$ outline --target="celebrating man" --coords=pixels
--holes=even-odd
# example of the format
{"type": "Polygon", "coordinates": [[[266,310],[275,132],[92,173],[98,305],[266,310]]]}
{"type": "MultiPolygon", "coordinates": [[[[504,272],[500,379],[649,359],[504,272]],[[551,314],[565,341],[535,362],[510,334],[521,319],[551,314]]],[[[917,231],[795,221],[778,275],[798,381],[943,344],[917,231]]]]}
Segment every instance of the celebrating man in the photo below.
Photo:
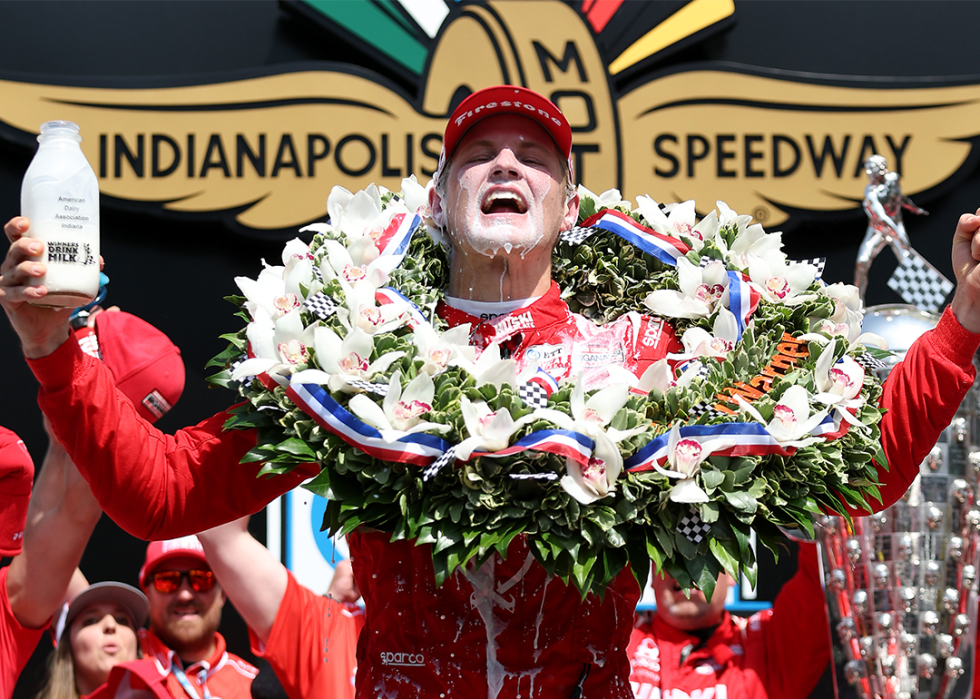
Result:
{"type": "MultiPolygon", "coordinates": [[[[626,650],[639,589],[631,572],[625,569],[599,600],[549,577],[518,536],[505,557],[494,556],[481,569],[458,572],[436,588],[430,549],[410,541],[391,542],[389,533],[357,531],[349,537],[355,575],[365,600],[367,617],[358,651],[358,697],[631,697],[626,650]]],[[[555,105],[528,89],[503,86],[478,91],[462,102],[450,117],[430,206],[433,220],[447,232],[452,248],[451,281],[439,313],[451,325],[472,323],[474,344],[496,342],[522,366],[528,350],[548,344],[552,364],[541,367],[556,378],[577,377],[593,386],[614,363],[639,375],[648,365],[680,347],[670,327],[659,319],[630,315],[600,327],[570,312],[551,278],[551,254],[559,233],[576,223],[578,200],[571,188],[571,128],[555,105]],[[585,351],[587,347],[612,347],[616,352],[585,351]]],[[[107,374],[67,342],[68,330],[58,313],[29,305],[47,292],[26,282],[44,273],[41,244],[24,237],[30,222],[16,217],[5,226],[12,245],[0,272],[0,297],[41,385],[40,402],[102,504],[118,523],[139,536],[160,537],[202,530],[253,511],[310,475],[311,469],[269,479],[254,479],[259,467],[238,464],[257,439],[252,431],[221,432],[226,413],[168,437],[154,430],[118,398],[107,374]]],[[[883,446],[890,465],[883,491],[886,506],[904,492],[926,452],[952,416],[974,375],[970,359],[980,340],[979,216],[962,216],[954,237],[953,260],[959,285],[951,312],[909,352],[903,368],[894,370],[884,397],[883,446]]]]}
{"type": "Polygon", "coordinates": [[[152,542],[147,548],[145,561],[139,573],[139,583],[149,602],[149,630],[140,630],[140,641],[145,658],[116,666],[98,697],[130,697],[129,688],[155,688],[158,694],[166,693],[177,699],[195,699],[212,696],[234,699],[249,699],[251,682],[259,670],[242,659],[227,652],[224,638],[217,632],[225,599],[224,593],[208,563],[203,547],[195,536],[187,536],[171,540],[152,542]]]}

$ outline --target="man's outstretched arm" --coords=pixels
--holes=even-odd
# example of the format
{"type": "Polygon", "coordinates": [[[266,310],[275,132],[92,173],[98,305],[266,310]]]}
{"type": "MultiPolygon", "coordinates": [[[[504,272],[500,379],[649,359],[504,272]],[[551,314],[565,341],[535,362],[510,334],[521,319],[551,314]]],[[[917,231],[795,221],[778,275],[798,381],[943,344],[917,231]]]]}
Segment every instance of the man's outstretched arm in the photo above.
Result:
{"type": "Polygon", "coordinates": [[[881,509],[895,502],[905,491],[918,473],[919,465],[953,418],[966,392],[973,384],[976,373],[971,360],[980,342],[980,209],[976,214],[965,214],[960,217],[953,239],[952,260],[957,286],[953,300],[935,329],[923,335],[912,345],[903,361],[893,369],[885,384],[881,405],[887,410],[881,424],[882,444],[888,463],[888,472],[879,466],[879,478],[883,484],[881,509]]]}
{"type": "Polygon", "coordinates": [[[339,562],[327,597],[318,595],[300,585],[279,561],[247,532],[247,517],[199,534],[211,567],[229,598],[250,628],[253,652],[267,660],[290,697],[329,696],[352,697],[351,675],[356,665],[355,654],[358,635],[364,623],[363,611],[352,604],[360,596],[347,561],[339,562]]]}
{"type": "Polygon", "coordinates": [[[267,642],[287,588],[288,576],[286,568],[260,543],[249,534],[247,527],[249,516],[198,534],[210,565],[226,594],[248,626],[263,644],[267,642]]]}
{"type": "Polygon", "coordinates": [[[7,587],[11,608],[18,622],[26,628],[38,628],[46,624],[61,604],[89,538],[99,519],[101,511],[86,482],[77,471],[64,449],[52,435],[46,421],[50,439],[49,447],[33,491],[29,507],[22,551],[12,561],[7,578],[7,587]]]}
{"type": "Polygon", "coordinates": [[[137,537],[160,539],[195,533],[253,512],[314,473],[314,468],[300,469],[304,473],[257,479],[259,465],[240,466],[240,458],[256,444],[254,431],[221,432],[228,415],[223,413],[170,437],[143,420],[129,401],[117,390],[109,368],[81,351],[68,329],[68,313],[31,305],[46,294],[45,288],[29,286],[30,280],[45,273],[38,242],[25,237],[30,222],[21,216],[8,221],[4,230],[11,244],[0,268],[0,302],[23,345],[24,353],[41,386],[38,404],[51,421],[55,432],[106,513],[124,529],[137,537]],[[235,496],[214,497],[232,490],[235,496]]]}

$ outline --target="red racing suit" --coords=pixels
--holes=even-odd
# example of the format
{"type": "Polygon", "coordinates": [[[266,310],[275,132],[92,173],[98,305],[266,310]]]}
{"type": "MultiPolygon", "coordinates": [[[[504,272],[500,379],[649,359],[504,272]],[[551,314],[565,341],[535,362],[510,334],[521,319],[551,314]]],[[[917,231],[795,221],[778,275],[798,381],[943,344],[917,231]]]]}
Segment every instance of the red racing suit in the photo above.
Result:
{"type": "MultiPolygon", "coordinates": [[[[409,542],[388,543],[386,534],[360,532],[349,538],[355,575],[366,603],[366,622],[358,649],[358,697],[496,696],[502,698],[571,696],[580,683],[583,697],[631,698],[626,650],[639,590],[628,569],[610,587],[603,602],[592,595],[581,602],[577,591],[547,577],[539,565],[528,557],[525,541],[516,538],[505,560],[496,560],[467,580],[461,572],[436,589],[429,548],[409,542]]],[[[226,412],[169,437],[146,423],[116,389],[105,366],[81,352],[76,342],[67,342],[49,356],[28,362],[41,384],[39,404],[106,512],[127,531],[144,538],[166,538],[197,532],[262,508],[271,499],[303,482],[317,467],[257,481],[258,465],[239,465],[239,460],[256,443],[253,431],[221,432],[226,412]]],[[[883,443],[890,470],[882,470],[884,505],[892,504],[907,488],[928,450],[953,416],[975,375],[971,359],[980,337],[963,329],[948,310],[938,325],[911,347],[903,364],[893,370],[884,395],[883,443]]],[[[600,328],[570,312],[554,286],[532,305],[472,329],[478,340],[496,340],[521,363],[535,362],[558,378],[581,371],[598,381],[605,362],[619,361],[638,376],[646,366],[680,346],[669,325],[632,313],[600,328]]],[[[462,313],[445,312],[452,325],[474,319],[462,313]]]]}
{"type": "Polygon", "coordinates": [[[830,658],[829,628],[818,570],[816,545],[800,544],[797,574],[781,588],[772,608],[747,618],[734,617],[725,612],[720,625],[707,640],[672,627],[654,614],[647,616],[633,631],[628,650],[631,666],[631,683],[636,699],[801,699],[808,696],[819,679],[830,658]]]}

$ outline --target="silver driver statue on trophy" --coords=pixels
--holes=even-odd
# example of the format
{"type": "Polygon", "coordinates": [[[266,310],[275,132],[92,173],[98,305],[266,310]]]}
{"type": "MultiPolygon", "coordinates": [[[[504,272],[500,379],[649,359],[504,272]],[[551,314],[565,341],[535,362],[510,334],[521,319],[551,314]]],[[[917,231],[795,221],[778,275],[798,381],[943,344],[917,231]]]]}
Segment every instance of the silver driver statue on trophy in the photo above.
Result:
{"type": "Polygon", "coordinates": [[[888,171],[886,158],[876,154],[866,159],[865,168],[869,181],[865,189],[863,206],[868,218],[868,228],[859,250],[855,270],[855,284],[859,290],[861,298],[865,299],[868,283],[868,271],[872,263],[886,245],[891,247],[899,263],[898,268],[887,285],[897,292],[909,303],[931,312],[939,312],[946,297],[953,288],[953,284],[912,248],[903,220],[902,209],[921,215],[928,215],[927,211],[915,205],[910,198],[902,194],[899,173],[888,171]]]}
{"type": "MultiPolygon", "coordinates": [[[[977,619],[977,559],[980,540],[980,431],[978,427],[978,388],[972,387],[951,423],[920,468],[920,473],[901,501],[875,516],[854,518],[852,526],[839,517],[823,517],[819,538],[834,650],[838,696],[865,699],[966,699],[971,696],[977,619]]],[[[910,246],[900,209],[926,214],[901,193],[898,174],[887,171],[885,158],[874,154],[865,164],[869,179],[863,206],[870,222],[856,262],[855,282],[863,302],[868,283],[868,268],[887,244],[893,248],[900,265],[887,284],[912,305],[897,304],[867,308],[862,330],[884,336],[895,355],[878,371],[882,378],[902,359],[915,338],[938,323],[937,313],[953,285],[910,246]]]]}

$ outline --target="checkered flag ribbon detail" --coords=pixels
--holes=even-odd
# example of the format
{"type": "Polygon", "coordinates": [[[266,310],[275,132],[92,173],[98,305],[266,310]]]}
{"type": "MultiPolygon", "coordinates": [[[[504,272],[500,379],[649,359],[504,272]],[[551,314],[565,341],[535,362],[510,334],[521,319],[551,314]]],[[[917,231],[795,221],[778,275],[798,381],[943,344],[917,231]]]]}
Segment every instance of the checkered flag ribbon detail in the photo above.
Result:
{"type": "Polygon", "coordinates": [[[524,405],[532,409],[547,407],[549,395],[546,389],[536,382],[525,382],[519,386],[518,390],[520,398],[524,405]]]}
{"type": "Polygon", "coordinates": [[[320,291],[305,300],[304,304],[310,312],[322,320],[325,320],[336,312],[338,305],[333,299],[321,291],[320,291]]]}
{"type": "Polygon", "coordinates": [[[436,475],[446,466],[450,463],[455,460],[455,446],[452,446],[424,470],[423,475],[423,482],[427,481],[436,475]]]}
{"type": "Polygon", "coordinates": [[[868,352],[866,352],[853,358],[859,364],[871,371],[877,371],[885,368],[886,367],[885,363],[881,361],[868,352]]]}
{"type": "Polygon", "coordinates": [[[700,259],[699,265],[700,269],[705,267],[712,262],[717,259],[709,256],[702,256],[700,259]]]}
{"type": "Polygon", "coordinates": [[[679,522],[676,531],[695,544],[699,544],[711,530],[711,526],[702,521],[698,513],[691,509],[688,514],[679,522]]]}
{"type": "MultiPolygon", "coordinates": [[[[231,364],[228,370],[230,374],[234,374],[237,369],[245,360],[241,359],[231,364]]],[[[255,376],[247,376],[241,378],[239,382],[241,385],[246,386],[254,380],[255,376]]]]}
{"type": "Polygon", "coordinates": [[[699,361],[692,362],[691,368],[693,368],[696,373],[696,377],[702,380],[707,379],[710,373],[709,367],[703,363],[699,361]]]}
{"type": "Polygon", "coordinates": [[[522,474],[520,473],[510,474],[510,478],[517,480],[542,480],[553,481],[559,479],[559,475],[553,472],[543,472],[539,473],[526,473],[522,474]]]}
{"type": "Polygon", "coordinates": [[[701,401],[689,410],[689,416],[695,421],[705,414],[709,415],[709,419],[716,417],[721,414],[706,401],[701,401]]]}
{"type": "Polygon", "coordinates": [[[389,388],[388,384],[379,384],[364,380],[355,379],[347,382],[349,385],[360,390],[373,393],[383,397],[387,395],[389,388]]]}
{"type": "Polygon", "coordinates": [[[579,245],[592,235],[600,230],[596,227],[580,227],[576,226],[569,230],[561,233],[560,238],[562,242],[572,245],[579,245]]]}
{"type": "Polygon", "coordinates": [[[318,281],[322,284],[323,282],[323,275],[321,270],[318,264],[315,261],[312,266],[314,275],[318,281]]]}
{"type": "Polygon", "coordinates": [[[809,258],[790,262],[790,264],[810,264],[817,268],[815,279],[819,281],[822,277],[826,263],[826,257],[818,257],[816,258],[809,258]]]}
{"type": "Polygon", "coordinates": [[[887,283],[888,287],[895,291],[907,302],[927,311],[934,312],[940,311],[946,298],[955,286],[940,272],[923,257],[913,250],[909,250],[907,255],[887,283]]]}

